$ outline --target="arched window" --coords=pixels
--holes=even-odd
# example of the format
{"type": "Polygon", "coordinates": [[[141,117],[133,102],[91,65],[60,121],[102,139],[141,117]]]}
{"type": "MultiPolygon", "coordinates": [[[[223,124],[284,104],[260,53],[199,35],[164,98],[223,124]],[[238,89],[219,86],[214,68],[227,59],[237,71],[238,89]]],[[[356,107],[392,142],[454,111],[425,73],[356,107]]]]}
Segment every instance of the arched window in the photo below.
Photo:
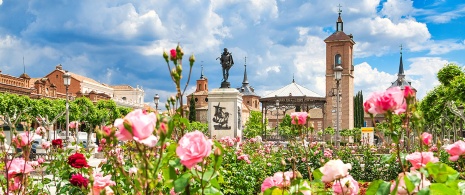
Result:
{"type": "Polygon", "coordinates": [[[342,63],[342,56],[340,54],[336,54],[335,57],[335,65],[334,63],[335,66],[343,64],[342,63]]]}

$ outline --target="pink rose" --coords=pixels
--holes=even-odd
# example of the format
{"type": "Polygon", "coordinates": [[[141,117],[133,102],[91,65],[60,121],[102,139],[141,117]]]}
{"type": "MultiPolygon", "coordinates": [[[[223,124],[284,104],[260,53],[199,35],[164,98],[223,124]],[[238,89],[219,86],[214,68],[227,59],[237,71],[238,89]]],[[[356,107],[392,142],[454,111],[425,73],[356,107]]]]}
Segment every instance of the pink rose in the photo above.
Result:
{"type": "Polygon", "coordinates": [[[43,141],[41,144],[42,148],[46,150],[50,147],[51,143],[48,141],[43,141]]]}
{"type": "Polygon", "coordinates": [[[263,182],[261,186],[261,191],[264,192],[265,190],[274,186],[276,186],[276,181],[275,183],[274,177],[267,177],[263,182]]]}
{"type": "Polygon", "coordinates": [[[37,161],[29,161],[26,163],[33,167],[35,167],[39,166],[40,163],[37,161]]]}
{"type": "Polygon", "coordinates": [[[33,136],[34,135],[29,135],[29,133],[28,132],[24,132],[17,135],[18,136],[13,137],[12,143],[18,148],[20,148],[28,145],[32,142],[33,136]]]}
{"type": "Polygon", "coordinates": [[[74,129],[76,129],[78,126],[78,122],[77,121],[73,121],[69,123],[69,128],[74,129]]]}
{"type": "Polygon", "coordinates": [[[212,148],[212,144],[211,140],[207,140],[203,133],[196,131],[185,134],[179,141],[178,146],[176,149],[176,153],[179,157],[181,159],[181,163],[190,169],[191,168],[198,163],[203,161],[204,158],[210,155],[212,148]]]}
{"type": "Polygon", "coordinates": [[[439,161],[440,160],[436,157],[434,157],[434,153],[432,152],[414,152],[414,153],[407,155],[405,159],[409,161],[412,165],[414,169],[418,169],[424,166],[429,162],[430,162],[434,163],[439,161]]]}
{"type": "Polygon", "coordinates": [[[376,92],[371,95],[364,103],[364,108],[365,112],[372,114],[383,114],[389,111],[390,112],[394,112],[395,114],[399,114],[405,112],[406,108],[406,104],[405,100],[404,95],[400,87],[393,87],[388,89],[383,93],[378,93],[376,92]]]}
{"type": "Polygon", "coordinates": [[[450,145],[446,146],[446,150],[450,155],[449,160],[453,161],[457,161],[461,155],[465,154],[465,142],[461,140],[458,141],[450,145]]]}
{"type": "MultiPolygon", "coordinates": [[[[414,171],[409,173],[410,172],[401,173],[398,175],[398,179],[397,182],[399,182],[397,186],[397,194],[400,195],[405,195],[409,194],[404,180],[405,174],[411,175],[415,175],[419,178],[421,178],[421,180],[418,186],[415,187],[413,191],[409,192],[412,194],[417,194],[415,193],[422,189],[429,186],[432,183],[424,177],[426,176],[424,174],[422,178],[421,176],[423,175],[421,173],[417,171],[414,171]]],[[[395,189],[396,185],[396,183],[392,183],[391,186],[390,190],[391,192],[395,189]]]]}
{"type": "Polygon", "coordinates": [[[415,91],[409,86],[405,86],[404,89],[404,97],[407,99],[411,98],[415,96],[415,91]]]}
{"type": "Polygon", "coordinates": [[[291,123],[293,124],[304,125],[306,124],[306,122],[308,114],[307,112],[293,112],[295,113],[291,113],[291,119],[292,119],[291,123]]]}
{"type": "Polygon", "coordinates": [[[175,61],[177,57],[177,54],[175,49],[171,49],[170,52],[170,57],[172,61],[175,61]]]}
{"type": "Polygon", "coordinates": [[[286,172],[277,172],[271,177],[266,178],[262,184],[261,187],[262,192],[263,192],[267,189],[272,187],[275,186],[282,189],[283,188],[289,187],[291,183],[291,179],[295,178],[293,173],[292,171],[288,171],[286,172]]]}
{"type": "MultiPolygon", "coordinates": [[[[21,182],[21,177],[19,176],[17,176],[13,178],[13,182],[9,182],[9,190],[14,191],[18,190],[19,188],[20,190],[21,182]]],[[[11,194],[13,194],[12,192],[11,194]]]]}
{"type": "Polygon", "coordinates": [[[323,182],[331,182],[337,179],[343,178],[350,174],[349,173],[348,170],[352,168],[350,163],[344,164],[341,160],[337,159],[338,160],[329,160],[323,167],[319,168],[322,174],[323,174],[322,179],[323,182]]]}
{"type": "Polygon", "coordinates": [[[107,126],[104,126],[102,129],[103,134],[106,136],[110,136],[111,134],[111,128],[107,126]]]}
{"type": "Polygon", "coordinates": [[[154,131],[157,119],[156,115],[153,113],[146,113],[140,109],[136,109],[124,117],[124,119],[116,119],[114,124],[119,130],[115,134],[118,139],[122,141],[132,140],[133,139],[138,142],[151,147],[155,146],[159,139],[153,135],[153,131],[154,131]],[[124,127],[124,122],[129,123],[132,128],[132,133],[124,127]]]}
{"type": "Polygon", "coordinates": [[[38,135],[43,136],[44,136],[46,131],[46,129],[44,127],[40,126],[36,129],[35,133],[38,135]]]}
{"type": "Polygon", "coordinates": [[[129,169],[129,174],[132,175],[137,173],[138,169],[136,167],[132,167],[130,168],[129,169]]]}
{"type": "Polygon", "coordinates": [[[41,157],[37,159],[37,162],[40,164],[44,163],[46,161],[41,157]]]}
{"type": "Polygon", "coordinates": [[[431,134],[427,132],[424,132],[421,134],[421,138],[424,144],[426,145],[430,145],[432,140],[432,136],[431,134]]]}
{"type": "Polygon", "coordinates": [[[336,180],[333,184],[332,188],[334,193],[337,195],[343,195],[341,194],[348,195],[357,195],[359,192],[359,186],[357,181],[353,179],[353,177],[349,175],[339,180],[336,180]]]}
{"type": "Polygon", "coordinates": [[[100,172],[96,171],[94,174],[93,190],[93,194],[95,195],[99,195],[102,190],[109,186],[113,186],[117,184],[115,182],[111,180],[111,175],[102,176],[104,175],[100,172]]]}
{"type": "Polygon", "coordinates": [[[11,161],[7,162],[8,172],[8,177],[11,178],[19,174],[25,174],[29,173],[34,170],[33,169],[32,166],[23,159],[21,158],[15,158],[11,161]]]}

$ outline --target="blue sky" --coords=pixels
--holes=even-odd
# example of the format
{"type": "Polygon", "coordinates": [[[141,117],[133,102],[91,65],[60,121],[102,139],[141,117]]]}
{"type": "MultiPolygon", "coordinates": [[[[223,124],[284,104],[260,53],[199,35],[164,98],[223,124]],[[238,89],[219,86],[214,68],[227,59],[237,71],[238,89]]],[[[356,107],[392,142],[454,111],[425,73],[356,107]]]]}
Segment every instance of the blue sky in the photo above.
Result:
{"type": "Polygon", "coordinates": [[[235,63],[230,72],[230,84],[235,87],[242,85],[244,57],[247,57],[247,69],[249,81],[259,95],[263,96],[290,83],[294,74],[296,82],[321,95],[325,95],[325,44],[323,40],[334,32],[338,6],[341,3],[345,33],[354,35],[355,92],[363,90],[366,97],[372,92],[386,89],[396,78],[399,62],[399,46],[403,44],[403,58],[407,78],[417,90],[420,99],[438,83],[435,74],[444,64],[455,63],[461,66],[465,65],[465,2],[458,0],[389,0],[385,1],[375,0],[311,0],[307,1],[293,0],[189,0],[171,1],[167,0],[135,1],[117,0],[47,1],[34,0],[28,1],[0,0],[0,69],[2,73],[18,76],[23,72],[23,55],[28,75],[32,77],[42,77],[52,71],[57,64],[62,64],[65,69],[111,85],[126,84],[142,86],[146,92],[145,101],[152,102],[155,92],[161,95],[161,102],[174,93],[174,85],[169,77],[168,70],[162,56],[163,49],[167,51],[180,43],[187,55],[194,53],[196,57],[191,83],[187,91],[192,92],[200,75],[200,66],[204,65],[204,74],[209,78],[209,89],[219,88],[221,80],[221,67],[217,59],[225,46],[233,54],[235,63]]]}

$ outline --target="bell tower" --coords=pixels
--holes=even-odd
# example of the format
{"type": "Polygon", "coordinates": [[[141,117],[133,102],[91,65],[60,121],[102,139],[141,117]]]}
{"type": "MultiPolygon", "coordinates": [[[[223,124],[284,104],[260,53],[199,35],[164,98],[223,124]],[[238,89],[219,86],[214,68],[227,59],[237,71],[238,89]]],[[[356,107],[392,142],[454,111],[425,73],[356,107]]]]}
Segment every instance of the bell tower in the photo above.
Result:
{"type": "Polygon", "coordinates": [[[326,44],[326,96],[325,119],[325,128],[329,126],[335,129],[338,121],[339,123],[339,129],[352,129],[354,126],[354,105],[353,101],[354,93],[354,77],[353,54],[353,47],[355,43],[352,34],[347,35],[343,30],[343,21],[341,15],[342,11],[339,4],[338,15],[339,15],[336,22],[336,31],[324,40],[326,44]],[[342,67],[342,72],[338,88],[335,73],[335,69],[338,65],[342,67]],[[337,93],[339,93],[339,104],[337,104],[337,93]],[[337,119],[337,110],[339,110],[339,122],[337,119]],[[339,105],[339,109],[337,109],[337,105],[339,105]]]}

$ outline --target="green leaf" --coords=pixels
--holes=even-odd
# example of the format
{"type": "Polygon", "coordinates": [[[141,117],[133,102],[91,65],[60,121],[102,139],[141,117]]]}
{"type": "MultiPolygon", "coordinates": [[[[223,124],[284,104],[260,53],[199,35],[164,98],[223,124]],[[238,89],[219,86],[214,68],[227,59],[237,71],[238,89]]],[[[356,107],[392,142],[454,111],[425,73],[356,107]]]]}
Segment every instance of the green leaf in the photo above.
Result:
{"type": "Polygon", "coordinates": [[[202,180],[207,182],[212,178],[214,177],[214,170],[210,168],[211,169],[209,169],[205,172],[203,174],[202,180]]]}
{"type": "Polygon", "coordinates": [[[278,187],[274,186],[273,187],[266,189],[263,193],[263,195],[272,195],[273,190],[277,188],[278,187]]]}
{"type": "Polygon", "coordinates": [[[366,192],[366,195],[376,195],[389,194],[390,183],[382,180],[376,180],[372,182],[371,182],[366,192]],[[387,189],[386,187],[387,184],[387,189]]]}
{"type": "Polygon", "coordinates": [[[320,170],[321,169],[315,169],[312,173],[313,177],[314,175],[315,180],[320,180],[320,182],[323,175],[320,170]]]}
{"type": "Polygon", "coordinates": [[[420,180],[417,175],[412,174],[408,174],[407,172],[407,177],[404,177],[404,181],[406,185],[408,192],[412,192],[415,188],[420,182],[420,180]]]}
{"type": "Polygon", "coordinates": [[[429,195],[430,194],[430,190],[429,187],[426,187],[424,188],[419,191],[418,191],[417,195],[429,195]]]}
{"type": "Polygon", "coordinates": [[[436,163],[431,163],[431,162],[426,165],[426,169],[427,169],[430,176],[432,176],[435,181],[439,183],[444,183],[449,180],[455,180],[458,175],[457,176],[457,171],[456,171],[452,168],[449,166],[445,164],[440,162],[436,163]],[[448,176],[452,175],[451,176],[451,177],[448,176]]]}
{"type": "Polygon", "coordinates": [[[441,183],[432,183],[429,187],[431,194],[438,195],[448,195],[457,194],[454,190],[446,186],[445,184],[441,183]]]}
{"type": "Polygon", "coordinates": [[[179,178],[175,180],[174,185],[174,189],[176,193],[181,192],[182,192],[189,182],[190,179],[192,175],[190,174],[192,173],[183,173],[179,178]]]}
{"type": "Polygon", "coordinates": [[[219,190],[216,188],[212,186],[208,186],[208,187],[204,189],[204,194],[207,195],[223,195],[223,193],[219,190]]]}
{"type": "Polygon", "coordinates": [[[50,180],[52,179],[48,178],[45,177],[42,182],[44,183],[42,184],[48,184],[52,181],[50,180]]]}
{"type": "Polygon", "coordinates": [[[379,162],[385,164],[393,158],[397,157],[396,156],[392,154],[384,154],[386,155],[382,155],[381,162],[379,162]]]}

